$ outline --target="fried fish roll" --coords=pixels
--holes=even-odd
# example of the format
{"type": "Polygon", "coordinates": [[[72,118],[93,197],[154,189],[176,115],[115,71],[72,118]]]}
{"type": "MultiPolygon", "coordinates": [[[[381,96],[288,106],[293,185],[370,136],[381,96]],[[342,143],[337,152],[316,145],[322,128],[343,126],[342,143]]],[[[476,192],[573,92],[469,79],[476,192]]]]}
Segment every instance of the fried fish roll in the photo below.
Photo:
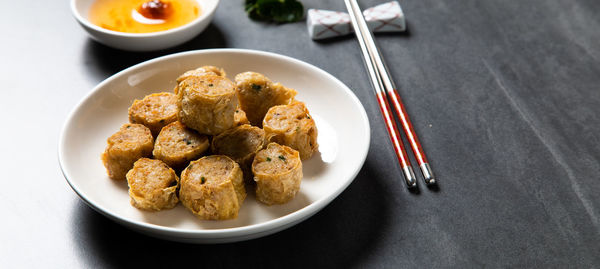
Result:
{"type": "Polygon", "coordinates": [[[236,75],[235,79],[237,92],[241,108],[245,112],[248,119],[251,124],[260,127],[264,117],[270,107],[277,105],[286,105],[291,103],[297,93],[295,90],[285,87],[279,83],[274,83],[262,74],[254,72],[246,72],[236,75]]]}
{"type": "Polygon", "coordinates": [[[153,156],[158,159],[177,170],[185,168],[189,162],[189,161],[197,159],[209,148],[208,136],[200,134],[193,130],[185,127],[181,122],[177,121],[163,127],[156,139],[153,152],[153,156]]]}
{"type": "Polygon", "coordinates": [[[176,191],[179,184],[179,179],[174,170],[162,161],[145,158],[141,158],[135,162],[133,167],[126,175],[129,188],[130,203],[136,208],[146,210],[156,211],[173,208],[178,202],[176,191]]]}
{"type": "Polygon", "coordinates": [[[292,148],[299,151],[301,159],[305,160],[310,158],[314,152],[318,151],[317,136],[318,132],[314,120],[310,115],[308,110],[302,102],[297,101],[290,105],[273,106],[266,115],[263,122],[263,127],[266,134],[266,138],[268,142],[275,142],[292,148]]]}
{"type": "Polygon", "coordinates": [[[168,124],[177,120],[178,107],[177,106],[177,96],[171,93],[164,92],[147,95],[141,100],[135,100],[128,111],[129,115],[129,121],[132,123],[137,123],[142,124],[149,128],[154,136],[158,135],[162,127],[166,126],[168,124]]]}
{"type": "Polygon", "coordinates": [[[249,122],[246,116],[246,114],[238,105],[238,107],[235,112],[234,117],[235,126],[239,126],[245,124],[249,124],[249,122]]]}
{"type": "Polygon", "coordinates": [[[211,149],[214,154],[226,155],[238,163],[243,171],[246,178],[251,179],[251,167],[255,154],[264,147],[265,141],[265,132],[260,128],[246,124],[228,130],[214,137],[211,145],[211,149]]]}
{"type": "Polygon", "coordinates": [[[204,157],[191,163],[181,174],[181,185],[179,196],[182,204],[201,219],[210,220],[219,220],[236,218],[242,203],[246,196],[242,172],[238,164],[228,157],[223,155],[214,155],[204,157]]]}
{"type": "MultiPolygon", "coordinates": [[[[212,66],[203,66],[196,69],[187,71],[183,74],[178,77],[176,81],[177,85],[184,80],[190,77],[196,76],[213,75],[224,77],[226,77],[226,73],[225,73],[224,69],[218,67],[212,66]]],[[[179,90],[178,86],[176,86],[174,90],[175,94],[177,94],[179,90]]]]}
{"type": "Polygon", "coordinates": [[[236,95],[235,86],[231,81],[223,77],[211,75],[206,75],[199,77],[190,77],[184,80],[179,84],[180,90],[178,96],[179,114],[178,119],[188,127],[194,129],[202,134],[215,135],[227,130],[235,125],[234,117],[236,109],[238,106],[238,99],[236,95]]]}
{"type": "Polygon", "coordinates": [[[135,161],[142,157],[147,157],[151,156],[153,148],[153,138],[150,130],[142,124],[133,124],[129,123],[122,126],[119,131],[114,134],[107,139],[108,144],[104,152],[101,157],[109,177],[115,180],[123,180],[126,178],[126,174],[133,166],[135,161]]]}
{"type": "Polygon", "coordinates": [[[269,143],[267,148],[258,152],[255,157],[252,165],[252,169],[256,183],[256,196],[259,201],[268,205],[277,204],[282,204],[287,202],[294,198],[300,187],[302,176],[302,165],[298,151],[286,146],[283,146],[276,143],[269,143]]]}

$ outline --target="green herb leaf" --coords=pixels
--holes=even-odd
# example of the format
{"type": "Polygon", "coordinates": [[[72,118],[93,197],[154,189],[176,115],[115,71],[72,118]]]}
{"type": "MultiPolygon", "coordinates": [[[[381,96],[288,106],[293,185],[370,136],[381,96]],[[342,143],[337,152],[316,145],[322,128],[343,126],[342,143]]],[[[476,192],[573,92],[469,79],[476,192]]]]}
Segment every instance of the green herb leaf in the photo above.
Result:
{"type": "Polygon", "coordinates": [[[204,184],[206,182],[206,178],[205,177],[201,177],[201,184],[204,184]]]}
{"type": "Polygon", "coordinates": [[[270,162],[272,160],[270,159],[272,158],[268,157],[265,159],[270,162]]]}
{"type": "Polygon", "coordinates": [[[253,89],[257,91],[260,91],[262,87],[261,86],[256,84],[253,84],[251,85],[252,89],[253,89]]]}
{"type": "Polygon", "coordinates": [[[282,155],[279,155],[278,158],[284,161],[287,159],[282,155]]]}
{"type": "Polygon", "coordinates": [[[272,21],[280,23],[293,22],[298,21],[303,18],[304,10],[302,3],[296,0],[245,0],[245,10],[251,19],[263,21],[272,21]]]}

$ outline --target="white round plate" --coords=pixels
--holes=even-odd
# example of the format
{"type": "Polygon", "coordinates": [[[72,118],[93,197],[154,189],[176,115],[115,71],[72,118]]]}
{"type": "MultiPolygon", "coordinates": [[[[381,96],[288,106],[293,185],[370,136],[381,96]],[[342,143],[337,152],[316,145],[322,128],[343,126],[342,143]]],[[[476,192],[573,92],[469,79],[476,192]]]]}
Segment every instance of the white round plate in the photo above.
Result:
{"type": "Polygon", "coordinates": [[[352,182],[364,163],[368,150],[370,138],[370,128],[366,113],[360,102],[348,87],[331,75],[314,66],[293,58],[266,52],[236,49],[215,49],[180,53],[162,57],[133,66],[105,80],[92,90],[70,113],[63,128],[59,143],[59,160],[63,174],[74,191],[92,208],[123,225],[149,235],[169,240],[199,243],[219,243],[246,240],[271,234],[301,222],[319,211],[334,199],[352,182]],[[296,99],[305,102],[317,124],[318,132],[319,153],[303,163],[303,177],[299,193],[293,200],[283,205],[266,206],[256,201],[254,195],[250,193],[242,205],[237,219],[222,221],[206,221],[198,219],[180,204],[173,209],[156,212],[141,211],[130,205],[126,182],[109,179],[100,157],[106,146],[106,139],[128,121],[127,111],[134,99],[140,99],[151,93],[173,90],[176,78],[184,72],[203,65],[212,65],[224,68],[231,80],[239,72],[252,71],[263,73],[272,80],[299,91],[296,99]]]}

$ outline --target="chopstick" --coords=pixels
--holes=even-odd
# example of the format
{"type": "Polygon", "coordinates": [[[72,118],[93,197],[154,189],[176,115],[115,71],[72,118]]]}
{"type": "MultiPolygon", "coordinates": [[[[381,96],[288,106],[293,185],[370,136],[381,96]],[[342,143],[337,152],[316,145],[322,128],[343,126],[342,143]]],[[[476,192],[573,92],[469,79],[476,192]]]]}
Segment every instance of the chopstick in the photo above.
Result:
{"type": "MultiPolygon", "coordinates": [[[[380,110],[385,122],[387,131],[395,150],[396,155],[403,172],[406,184],[410,188],[415,187],[417,184],[415,175],[397,127],[392,115],[392,112],[389,104],[385,96],[385,88],[384,83],[376,67],[374,60],[370,55],[366,42],[360,35],[360,31],[355,30],[361,49],[363,57],[380,109],[380,110]]],[[[355,16],[350,8],[350,3],[346,0],[345,0],[350,14],[351,14],[352,23],[355,29],[358,29],[355,16]]]]}
{"type": "MultiPolygon", "coordinates": [[[[402,124],[403,130],[410,144],[423,176],[425,183],[429,185],[436,183],[436,180],[412,125],[404,106],[398,93],[395,85],[379,51],[375,43],[373,36],[368,27],[356,0],[344,0],[350,15],[352,24],[354,28],[358,40],[368,69],[374,69],[376,72],[369,72],[370,76],[377,75],[377,81],[383,83],[379,87],[384,89],[387,96],[392,102],[399,120],[402,124]]],[[[406,169],[403,167],[405,178],[407,177],[406,169]]],[[[414,179],[414,172],[411,177],[414,179]]],[[[409,181],[407,178],[407,185],[409,181]]]]}

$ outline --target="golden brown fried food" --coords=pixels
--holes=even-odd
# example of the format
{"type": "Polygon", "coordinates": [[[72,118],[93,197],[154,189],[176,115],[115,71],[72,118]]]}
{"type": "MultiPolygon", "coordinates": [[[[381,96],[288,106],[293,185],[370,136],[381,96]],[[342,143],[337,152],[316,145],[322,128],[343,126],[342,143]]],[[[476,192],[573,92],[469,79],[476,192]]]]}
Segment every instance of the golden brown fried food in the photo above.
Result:
{"type": "Polygon", "coordinates": [[[150,130],[142,124],[133,124],[129,123],[122,126],[119,131],[114,134],[107,139],[108,144],[104,152],[101,157],[104,164],[107,170],[109,177],[115,180],[124,180],[127,172],[132,168],[135,161],[142,157],[150,157],[153,149],[153,138],[150,130]]]}
{"type": "Polygon", "coordinates": [[[182,81],[179,85],[180,90],[178,96],[179,113],[178,118],[183,124],[203,134],[214,135],[218,134],[234,126],[235,124],[235,113],[238,103],[234,84],[226,78],[212,75],[206,75],[199,77],[190,77],[182,81]]]}
{"type": "Polygon", "coordinates": [[[178,121],[176,121],[164,127],[159,134],[156,139],[153,152],[154,157],[164,162],[173,168],[179,170],[185,168],[191,160],[198,159],[209,147],[209,141],[207,136],[200,134],[193,130],[188,128],[178,121]]]}
{"type": "Polygon", "coordinates": [[[301,159],[305,160],[310,158],[314,152],[318,150],[317,138],[318,132],[314,120],[310,115],[304,103],[297,101],[290,105],[273,106],[266,115],[263,122],[263,127],[266,134],[266,138],[268,142],[275,142],[292,148],[299,151],[301,159]]]}
{"type": "Polygon", "coordinates": [[[147,210],[156,211],[173,208],[178,202],[176,191],[179,184],[179,179],[174,170],[162,161],[145,158],[141,158],[135,162],[133,167],[126,175],[129,188],[130,203],[135,207],[140,209],[147,210]]]}
{"type": "Polygon", "coordinates": [[[242,203],[246,196],[242,172],[238,164],[228,157],[223,155],[213,155],[204,157],[191,163],[181,174],[181,188],[179,194],[180,200],[184,206],[201,219],[212,220],[219,220],[236,218],[242,203]]]}
{"type": "Polygon", "coordinates": [[[294,198],[300,187],[302,176],[302,165],[298,151],[286,146],[283,146],[276,143],[269,143],[267,148],[258,152],[255,157],[252,165],[252,169],[256,183],[256,196],[259,201],[268,205],[277,204],[282,204],[287,202],[294,198]]]}
{"type": "Polygon", "coordinates": [[[238,106],[238,107],[235,112],[234,117],[235,126],[239,126],[245,124],[249,124],[249,122],[244,111],[238,106]]]}
{"type": "Polygon", "coordinates": [[[187,71],[183,74],[178,77],[176,81],[177,85],[174,90],[175,94],[178,94],[179,89],[178,84],[184,80],[190,77],[196,76],[197,77],[207,75],[215,75],[217,76],[226,77],[226,73],[225,73],[224,69],[218,67],[212,66],[203,66],[196,69],[187,71]]]}
{"type": "Polygon", "coordinates": [[[261,127],[263,119],[270,107],[277,105],[286,105],[291,103],[297,93],[295,90],[285,87],[279,83],[273,83],[270,79],[259,73],[253,72],[246,72],[236,75],[235,79],[237,92],[241,108],[245,112],[250,124],[261,127]]]}
{"type": "Polygon", "coordinates": [[[177,96],[171,93],[163,92],[161,93],[156,93],[145,96],[142,100],[135,100],[128,111],[129,115],[129,119],[131,123],[137,123],[142,124],[149,128],[154,136],[158,135],[161,129],[168,124],[177,120],[178,107],[177,106],[177,96]]]}
{"type": "Polygon", "coordinates": [[[255,154],[264,147],[265,141],[265,131],[257,127],[246,124],[228,130],[214,137],[211,144],[211,149],[214,154],[226,155],[231,158],[239,164],[247,179],[252,179],[251,167],[255,154]]]}

